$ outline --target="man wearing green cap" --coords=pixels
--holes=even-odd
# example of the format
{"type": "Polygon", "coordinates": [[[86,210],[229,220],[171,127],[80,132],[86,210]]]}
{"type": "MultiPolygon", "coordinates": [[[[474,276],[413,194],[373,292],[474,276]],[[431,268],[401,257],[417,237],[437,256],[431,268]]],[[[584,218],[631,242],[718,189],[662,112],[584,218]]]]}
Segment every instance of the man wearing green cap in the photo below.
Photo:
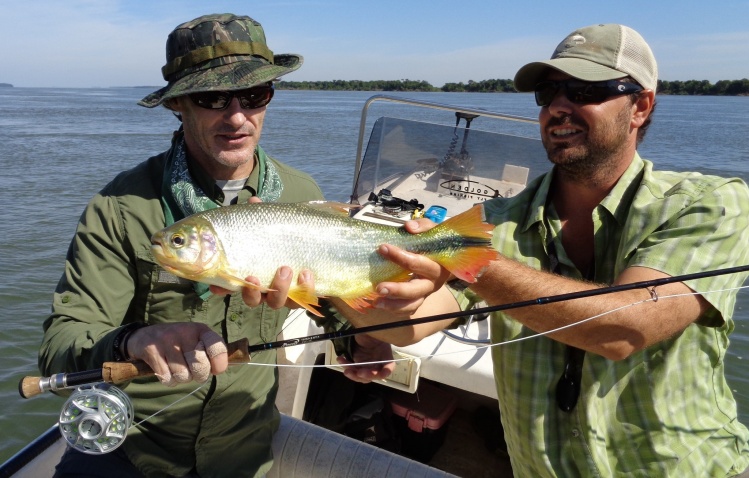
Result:
{"type": "MultiPolygon", "coordinates": [[[[623,25],[605,24],[576,29],[559,44],[550,60],[531,63],[520,68],[514,80],[517,90],[533,92],[538,105],[541,137],[554,169],[530,183],[518,196],[484,202],[487,219],[496,226],[492,241],[500,254],[474,285],[454,295],[464,310],[483,298],[491,306],[593,289],[749,264],[749,190],[743,181],[693,173],[658,171],[637,153],[656,103],[657,65],[650,47],[638,33],[623,25]]],[[[749,430],[738,421],[736,402],[724,375],[724,358],[734,324],[732,318],[737,290],[748,276],[744,272],[660,286],[493,313],[491,323],[493,364],[505,437],[515,477],[744,477],[749,466],[749,430]]],[[[411,256],[411,266],[429,270],[429,259],[411,256]]],[[[454,302],[442,301],[441,310],[458,310],[454,302]]],[[[390,247],[393,261],[409,255],[390,247]]],[[[427,227],[422,223],[410,222],[411,233],[427,227]]],[[[433,307],[438,300],[433,293],[423,305],[433,307]]],[[[425,325],[413,340],[432,332],[425,325]]]]}
{"type": "MultiPolygon", "coordinates": [[[[91,455],[67,450],[55,476],[252,476],[265,474],[271,466],[271,440],[280,418],[275,406],[278,376],[274,366],[228,367],[225,343],[248,337],[251,344],[274,341],[289,310],[270,292],[266,302],[256,307],[246,306],[239,292],[227,296],[211,294],[206,286],[177,278],[157,265],[150,252],[150,237],[160,229],[192,213],[257,197],[264,201],[292,202],[323,199],[320,189],[310,177],[269,157],[259,145],[267,103],[273,98],[273,80],[302,66],[300,55],[274,55],[268,47],[262,26],[248,16],[207,15],[178,26],[168,37],[163,75],[168,84],[139,102],[150,108],[161,104],[174,111],[182,122],[168,150],[119,175],[91,200],[83,214],[67,255],[65,270],[55,292],[51,315],[45,322],[38,364],[44,374],[94,369],[109,361],[140,359],[148,363],[158,377],[133,380],[123,388],[133,401],[135,426],[112,453],[91,455]]],[[[276,364],[275,350],[254,355],[254,364],[276,364]]],[[[279,278],[290,271],[281,268],[279,278]]]]}

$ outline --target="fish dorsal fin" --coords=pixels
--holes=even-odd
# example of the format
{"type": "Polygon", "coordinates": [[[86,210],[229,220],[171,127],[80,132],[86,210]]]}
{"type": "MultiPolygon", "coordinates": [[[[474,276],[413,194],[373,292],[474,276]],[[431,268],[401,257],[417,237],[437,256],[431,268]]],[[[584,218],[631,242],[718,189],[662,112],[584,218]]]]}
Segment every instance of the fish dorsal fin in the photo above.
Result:
{"type": "Polygon", "coordinates": [[[349,204],[340,202],[330,201],[310,201],[304,204],[308,205],[308,206],[319,210],[348,216],[352,209],[356,209],[360,207],[359,205],[349,204]]]}

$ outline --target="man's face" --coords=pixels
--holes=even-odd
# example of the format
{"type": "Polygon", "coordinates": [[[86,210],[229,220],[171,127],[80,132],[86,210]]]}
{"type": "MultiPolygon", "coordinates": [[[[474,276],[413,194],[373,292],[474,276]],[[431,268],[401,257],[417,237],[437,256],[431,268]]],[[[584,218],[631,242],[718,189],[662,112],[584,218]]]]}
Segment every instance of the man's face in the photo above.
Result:
{"type": "MultiPolygon", "coordinates": [[[[634,144],[636,131],[632,129],[631,122],[633,110],[631,101],[628,95],[613,97],[598,104],[576,104],[567,99],[561,88],[550,105],[542,107],[539,116],[542,141],[550,161],[568,173],[589,177],[591,174],[601,172],[602,168],[618,169],[620,159],[632,160],[624,155],[634,144]]],[[[562,81],[570,77],[559,72],[548,74],[547,80],[562,81]]]]}
{"type": "Polygon", "coordinates": [[[226,108],[220,110],[208,109],[198,106],[186,95],[172,100],[171,107],[182,115],[183,126],[186,146],[190,157],[195,160],[215,179],[240,179],[248,177],[254,165],[253,155],[261,134],[265,113],[267,106],[253,109],[242,109],[237,98],[233,98],[226,108]]]}

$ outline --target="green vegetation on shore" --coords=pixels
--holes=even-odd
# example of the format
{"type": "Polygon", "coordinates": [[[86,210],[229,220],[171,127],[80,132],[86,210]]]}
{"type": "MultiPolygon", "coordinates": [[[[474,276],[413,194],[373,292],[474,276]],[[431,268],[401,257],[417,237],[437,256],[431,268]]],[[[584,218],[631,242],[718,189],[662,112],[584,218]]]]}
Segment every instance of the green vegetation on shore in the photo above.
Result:
{"type": "MultiPolygon", "coordinates": [[[[376,80],[372,81],[352,80],[306,81],[281,81],[276,84],[276,88],[287,90],[363,91],[368,91],[449,92],[515,92],[513,81],[509,79],[496,79],[477,81],[470,80],[466,83],[447,83],[440,88],[435,87],[428,82],[405,79],[403,80],[376,80]]],[[[670,95],[707,95],[730,96],[749,96],[749,78],[738,80],[721,80],[713,84],[706,80],[670,81],[658,80],[658,93],[670,95]]]]}

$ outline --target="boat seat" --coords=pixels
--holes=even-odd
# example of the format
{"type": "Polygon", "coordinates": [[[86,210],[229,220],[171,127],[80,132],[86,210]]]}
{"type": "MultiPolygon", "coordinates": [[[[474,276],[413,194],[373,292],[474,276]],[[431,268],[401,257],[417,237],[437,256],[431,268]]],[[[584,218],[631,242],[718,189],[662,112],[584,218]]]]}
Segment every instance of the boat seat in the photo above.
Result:
{"type": "Polygon", "coordinates": [[[456,476],[390,452],[336,433],[321,427],[282,414],[280,428],[273,438],[274,465],[267,474],[267,478],[322,477],[326,478],[363,477],[420,477],[429,478],[456,476]]]}

